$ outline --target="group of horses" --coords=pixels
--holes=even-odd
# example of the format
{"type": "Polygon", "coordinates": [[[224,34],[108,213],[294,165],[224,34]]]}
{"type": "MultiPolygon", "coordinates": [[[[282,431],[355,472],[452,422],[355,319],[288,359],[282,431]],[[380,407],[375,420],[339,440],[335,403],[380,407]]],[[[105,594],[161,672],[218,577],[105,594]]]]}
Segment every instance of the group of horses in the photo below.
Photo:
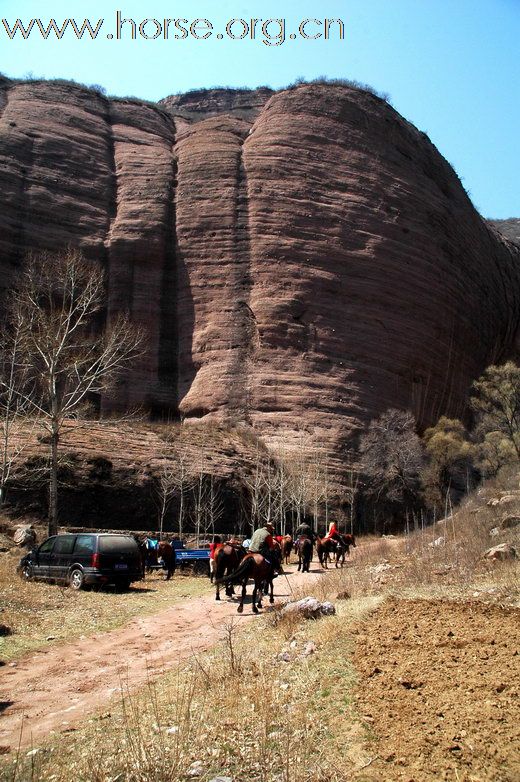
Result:
{"type": "MultiPolygon", "coordinates": [[[[276,570],[281,572],[282,562],[288,565],[294,545],[298,554],[298,571],[309,572],[313,554],[313,541],[304,535],[295,542],[289,534],[280,541],[276,541],[275,547],[272,551],[272,562],[268,562],[263,556],[255,553],[249,553],[240,545],[228,542],[219,547],[215,553],[213,566],[211,570],[211,581],[216,587],[216,600],[220,601],[220,587],[225,586],[225,594],[230,598],[234,593],[234,585],[241,585],[241,591],[238,612],[242,614],[248,581],[252,579],[254,583],[252,598],[252,611],[258,614],[258,609],[262,607],[262,596],[268,594],[270,603],[274,603],[274,594],[273,581],[276,576],[276,570]]],[[[334,556],[336,567],[343,566],[351,546],[356,546],[354,535],[344,534],[338,540],[316,537],[316,548],[320,564],[325,570],[334,556]]]]}

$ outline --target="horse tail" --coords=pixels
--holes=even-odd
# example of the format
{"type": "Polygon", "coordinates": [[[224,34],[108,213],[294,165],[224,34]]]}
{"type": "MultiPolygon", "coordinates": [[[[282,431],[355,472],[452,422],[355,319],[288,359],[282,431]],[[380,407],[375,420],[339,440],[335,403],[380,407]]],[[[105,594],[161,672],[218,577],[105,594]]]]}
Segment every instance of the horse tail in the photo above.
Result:
{"type": "Polygon", "coordinates": [[[246,557],[241,562],[236,571],[225,576],[216,579],[215,583],[220,584],[237,583],[248,577],[251,570],[255,565],[255,561],[253,557],[246,557]]]}

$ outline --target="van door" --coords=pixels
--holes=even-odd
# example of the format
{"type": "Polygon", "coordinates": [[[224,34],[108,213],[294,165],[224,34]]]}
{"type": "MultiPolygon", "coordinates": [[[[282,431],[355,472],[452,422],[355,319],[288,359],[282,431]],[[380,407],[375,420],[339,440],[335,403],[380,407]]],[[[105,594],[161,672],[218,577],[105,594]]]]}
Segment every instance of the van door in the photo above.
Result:
{"type": "Polygon", "coordinates": [[[55,580],[66,580],[71,562],[71,558],[76,536],[71,534],[67,534],[57,536],[50,558],[49,573],[49,578],[55,580]]]}
{"type": "Polygon", "coordinates": [[[112,579],[121,580],[136,580],[140,578],[141,568],[141,561],[139,549],[136,542],[132,537],[119,534],[102,534],[99,539],[100,568],[104,574],[108,576],[112,579]]]}
{"type": "Polygon", "coordinates": [[[42,543],[37,550],[34,558],[33,569],[34,576],[38,578],[49,578],[49,573],[51,554],[54,544],[56,540],[56,536],[53,536],[42,543]]]}

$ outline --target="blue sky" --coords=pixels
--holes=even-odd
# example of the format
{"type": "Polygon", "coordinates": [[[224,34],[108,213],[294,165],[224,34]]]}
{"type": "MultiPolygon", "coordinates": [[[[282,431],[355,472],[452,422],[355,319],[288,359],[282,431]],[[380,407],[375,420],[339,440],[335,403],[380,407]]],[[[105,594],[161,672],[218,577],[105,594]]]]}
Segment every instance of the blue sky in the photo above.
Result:
{"type": "MultiPolygon", "coordinates": [[[[286,0],[249,2],[245,0],[222,0],[218,3],[205,0],[147,0],[119,0],[113,6],[101,1],[53,0],[0,0],[0,17],[12,25],[18,17],[26,24],[37,16],[46,26],[51,16],[60,24],[70,16],[80,24],[87,17],[94,27],[99,19],[105,19],[97,40],[77,40],[69,30],[62,40],[43,40],[35,30],[28,39],[9,39],[0,21],[0,71],[15,78],[30,74],[48,78],[61,77],[104,86],[110,95],[131,95],[152,100],[189,89],[216,85],[281,87],[300,77],[310,79],[320,76],[355,79],[390,94],[394,107],[428,135],[459,174],[474,203],[484,216],[502,218],[520,215],[520,0],[286,0]],[[139,23],[147,18],[208,19],[215,28],[210,39],[130,40],[131,26],[125,26],[122,40],[107,39],[115,30],[116,10],[139,23]],[[257,40],[216,39],[216,31],[224,31],[229,19],[285,19],[287,39],[281,46],[265,46],[259,29],[257,40]],[[345,24],[345,38],[342,42],[334,32],[330,40],[292,40],[287,36],[305,19],[341,18],[345,24]]],[[[152,35],[156,27],[149,22],[144,33],[152,35]]],[[[280,27],[273,23],[269,29],[272,36],[280,27]]],[[[237,22],[233,30],[237,35],[241,29],[237,22]]]]}

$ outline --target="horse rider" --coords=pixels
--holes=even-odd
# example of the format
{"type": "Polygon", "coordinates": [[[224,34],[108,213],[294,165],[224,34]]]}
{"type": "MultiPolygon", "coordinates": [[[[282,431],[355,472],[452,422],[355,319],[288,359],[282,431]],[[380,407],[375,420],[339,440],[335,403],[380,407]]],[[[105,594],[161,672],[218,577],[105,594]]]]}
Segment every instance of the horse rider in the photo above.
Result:
{"type": "Polygon", "coordinates": [[[314,543],[316,536],[311,527],[307,522],[303,522],[295,531],[294,535],[296,539],[303,538],[308,538],[314,543]]]}
{"type": "Polygon", "coordinates": [[[271,522],[267,521],[263,526],[258,528],[253,534],[247,553],[256,553],[262,555],[268,564],[270,564],[275,571],[280,570],[281,564],[278,560],[277,553],[279,549],[276,544],[273,536],[274,530],[274,526],[271,522]]]}
{"type": "Polygon", "coordinates": [[[324,542],[331,540],[337,543],[341,543],[341,537],[338,529],[334,520],[329,524],[329,529],[324,539],[324,542]]]}

